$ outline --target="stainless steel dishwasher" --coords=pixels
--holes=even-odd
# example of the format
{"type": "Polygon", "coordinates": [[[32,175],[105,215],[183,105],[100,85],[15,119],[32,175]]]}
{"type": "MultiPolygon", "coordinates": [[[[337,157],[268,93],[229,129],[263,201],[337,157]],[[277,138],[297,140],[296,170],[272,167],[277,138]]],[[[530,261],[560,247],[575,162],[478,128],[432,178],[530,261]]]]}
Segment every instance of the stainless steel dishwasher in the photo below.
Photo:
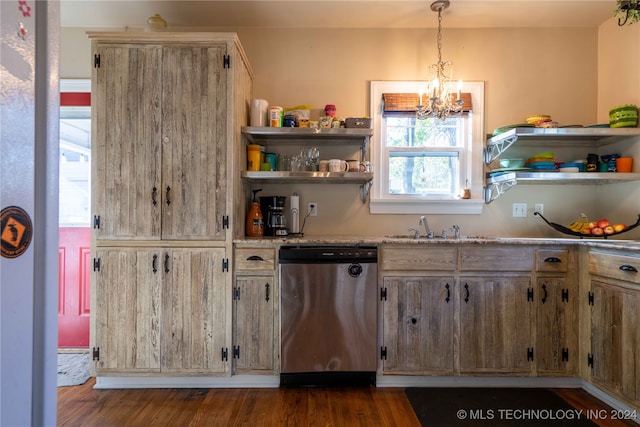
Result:
{"type": "Polygon", "coordinates": [[[377,317],[377,247],[331,246],[283,246],[279,251],[279,263],[281,310],[281,367],[280,384],[284,386],[291,385],[375,385],[377,361],[376,343],[377,317]]]}

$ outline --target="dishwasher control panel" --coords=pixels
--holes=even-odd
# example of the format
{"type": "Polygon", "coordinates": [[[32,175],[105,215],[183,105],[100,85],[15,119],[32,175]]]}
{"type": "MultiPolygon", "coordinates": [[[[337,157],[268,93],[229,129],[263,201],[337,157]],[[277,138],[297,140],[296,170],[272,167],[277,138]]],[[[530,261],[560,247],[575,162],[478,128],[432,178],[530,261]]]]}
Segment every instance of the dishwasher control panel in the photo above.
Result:
{"type": "Polygon", "coordinates": [[[348,263],[352,262],[367,263],[377,263],[377,247],[343,246],[282,246],[279,251],[280,264],[287,263],[348,263]]]}

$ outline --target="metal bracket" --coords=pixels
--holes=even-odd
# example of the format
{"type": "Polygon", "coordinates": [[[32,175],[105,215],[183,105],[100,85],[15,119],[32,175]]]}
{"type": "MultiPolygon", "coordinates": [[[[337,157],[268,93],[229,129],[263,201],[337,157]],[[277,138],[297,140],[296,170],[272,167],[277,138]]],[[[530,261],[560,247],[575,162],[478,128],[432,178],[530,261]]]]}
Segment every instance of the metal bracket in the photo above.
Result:
{"type": "Polygon", "coordinates": [[[514,135],[513,136],[498,140],[494,142],[493,139],[489,142],[488,146],[483,149],[483,158],[485,163],[488,164],[495,160],[505,151],[518,140],[518,136],[514,135]]]}

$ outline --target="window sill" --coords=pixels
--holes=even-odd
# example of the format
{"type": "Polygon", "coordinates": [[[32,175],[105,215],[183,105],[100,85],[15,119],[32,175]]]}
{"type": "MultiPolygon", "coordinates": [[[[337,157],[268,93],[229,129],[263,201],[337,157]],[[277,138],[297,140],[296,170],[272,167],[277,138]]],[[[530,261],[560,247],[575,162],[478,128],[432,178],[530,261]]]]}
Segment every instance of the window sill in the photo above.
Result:
{"type": "Polygon", "coordinates": [[[447,214],[470,215],[481,215],[485,203],[483,199],[468,199],[446,200],[404,200],[400,201],[395,199],[370,199],[370,214],[447,214]]]}

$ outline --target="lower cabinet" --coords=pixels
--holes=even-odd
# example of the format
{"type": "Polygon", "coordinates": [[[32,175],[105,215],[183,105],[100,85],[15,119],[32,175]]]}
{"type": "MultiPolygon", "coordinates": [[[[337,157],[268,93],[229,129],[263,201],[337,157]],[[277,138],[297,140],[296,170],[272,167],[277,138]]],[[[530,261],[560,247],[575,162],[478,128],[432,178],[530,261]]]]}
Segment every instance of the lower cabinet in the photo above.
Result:
{"type": "Polygon", "coordinates": [[[528,300],[528,290],[531,285],[531,278],[526,276],[519,277],[462,277],[460,283],[460,374],[510,374],[517,373],[528,374],[532,371],[534,346],[531,331],[532,304],[528,300]]]}
{"type": "Polygon", "coordinates": [[[563,276],[559,277],[537,277],[534,294],[536,309],[536,318],[535,323],[536,335],[535,339],[536,345],[535,349],[536,371],[538,375],[547,375],[551,376],[560,375],[566,376],[576,374],[578,362],[578,328],[577,287],[574,279],[570,276],[563,276]]]}
{"type": "Polygon", "coordinates": [[[262,371],[274,373],[274,299],[275,289],[273,276],[236,276],[234,291],[234,339],[233,352],[235,373],[262,371]]]}
{"type": "Polygon", "coordinates": [[[237,374],[249,373],[258,374],[273,374],[279,372],[279,340],[276,340],[279,320],[277,316],[279,292],[276,277],[275,249],[271,247],[243,247],[234,249],[233,325],[233,372],[237,374]]]}
{"type": "Polygon", "coordinates": [[[191,375],[199,374],[206,375],[227,373],[226,294],[224,268],[225,248],[128,248],[96,248],[94,256],[94,272],[92,276],[93,330],[92,344],[97,375],[151,373],[191,375]]]}
{"type": "Polygon", "coordinates": [[[591,308],[591,352],[588,359],[591,369],[591,381],[599,387],[635,408],[640,409],[640,327],[640,272],[640,258],[592,252],[590,254],[591,292],[588,298],[591,308]]]}
{"type": "Polygon", "coordinates": [[[452,375],[454,366],[453,349],[454,302],[453,293],[455,278],[451,277],[383,277],[383,313],[382,317],[383,343],[381,353],[383,373],[403,373],[433,375],[452,375]]]}

